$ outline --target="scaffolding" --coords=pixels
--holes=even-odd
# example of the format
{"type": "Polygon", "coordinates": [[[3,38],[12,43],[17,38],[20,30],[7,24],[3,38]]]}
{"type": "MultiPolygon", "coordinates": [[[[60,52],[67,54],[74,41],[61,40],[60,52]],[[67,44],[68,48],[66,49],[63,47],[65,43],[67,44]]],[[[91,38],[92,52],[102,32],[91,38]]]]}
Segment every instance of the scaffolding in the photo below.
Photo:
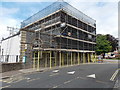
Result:
{"type": "Polygon", "coordinates": [[[37,13],[26,20],[22,22],[21,29],[21,61],[23,56],[27,56],[27,62],[28,62],[32,61],[33,67],[34,68],[40,69],[40,67],[49,67],[51,68],[55,66],[59,66],[60,67],[66,65],[71,65],[83,63],[89,62],[88,63],[92,61],[95,62],[95,60],[90,60],[96,58],[94,57],[95,53],[96,37],[96,27],[95,20],[92,19],[78,10],[73,7],[67,3],[63,1],[64,2],[56,2],[37,13]]]}
{"type": "Polygon", "coordinates": [[[72,6],[68,3],[63,1],[59,1],[55,2],[47,7],[38,12],[32,16],[25,20],[21,23],[21,28],[22,28],[35,22],[36,22],[41,19],[61,9],[62,9],[71,15],[87,23],[93,25],[91,26],[95,26],[95,22],[97,22],[91,18],[83,13],[72,6]]]}

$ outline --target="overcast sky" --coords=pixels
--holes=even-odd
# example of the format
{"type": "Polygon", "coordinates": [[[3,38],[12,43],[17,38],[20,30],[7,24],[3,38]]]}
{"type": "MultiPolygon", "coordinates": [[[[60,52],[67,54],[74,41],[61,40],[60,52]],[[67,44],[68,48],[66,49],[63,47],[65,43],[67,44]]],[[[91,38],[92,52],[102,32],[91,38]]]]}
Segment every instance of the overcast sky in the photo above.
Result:
{"type": "MultiPolygon", "coordinates": [[[[97,29],[97,34],[110,34],[117,38],[118,38],[118,0],[89,0],[89,3],[88,0],[63,0],[66,1],[73,6],[87,15],[96,20],[96,26],[97,24],[96,31],[97,29]]],[[[9,34],[9,32],[7,30],[7,26],[20,28],[20,24],[21,22],[37,12],[42,9],[49,5],[55,1],[57,0],[2,0],[1,4],[0,5],[0,41],[2,37],[6,38],[9,34]]]]}

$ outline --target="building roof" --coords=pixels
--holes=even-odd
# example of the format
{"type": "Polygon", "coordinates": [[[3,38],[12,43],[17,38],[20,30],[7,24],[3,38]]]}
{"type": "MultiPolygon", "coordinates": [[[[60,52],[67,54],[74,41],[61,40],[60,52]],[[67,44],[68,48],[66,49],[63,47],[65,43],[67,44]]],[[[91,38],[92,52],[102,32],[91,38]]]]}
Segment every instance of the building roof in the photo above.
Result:
{"type": "Polygon", "coordinates": [[[58,1],[53,3],[52,4],[38,12],[32,16],[25,20],[21,23],[21,28],[25,27],[26,26],[42,18],[49,15],[50,14],[58,10],[62,9],[73,16],[74,16],[79,19],[83,21],[92,25],[93,26],[95,26],[96,21],[83,13],[69,4],[66,2],[62,1],[58,1]]]}
{"type": "Polygon", "coordinates": [[[16,36],[19,35],[20,35],[20,31],[15,34],[6,38],[5,38],[0,41],[3,41],[16,36]]]}

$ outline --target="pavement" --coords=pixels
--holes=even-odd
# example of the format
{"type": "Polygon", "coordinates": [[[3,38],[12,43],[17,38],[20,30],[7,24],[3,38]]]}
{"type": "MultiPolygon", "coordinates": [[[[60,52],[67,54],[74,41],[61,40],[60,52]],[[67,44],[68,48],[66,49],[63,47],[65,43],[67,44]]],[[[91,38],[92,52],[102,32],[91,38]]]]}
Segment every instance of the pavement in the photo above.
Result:
{"type": "MultiPolygon", "coordinates": [[[[0,76],[1,74],[0,81],[2,79],[6,79],[12,77],[20,75],[33,73],[37,72],[41,72],[46,71],[51,69],[48,67],[46,68],[40,68],[39,70],[32,68],[27,69],[23,69],[11,71],[0,73],[0,76]]],[[[56,69],[60,67],[52,67],[52,69],[56,69]]],[[[67,66],[64,66],[60,68],[66,67],[67,66]]]]}
{"type": "Polygon", "coordinates": [[[35,72],[36,72],[40,71],[38,72],[49,69],[50,68],[42,68],[39,70],[31,68],[27,69],[24,69],[11,71],[6,72],[2,73],[0,73],[2,76],[1,78],[0,76],[0,79],[4,79],[12,77],[23,74],[27,74],[35,72]]]}
{"type": "Polygon", "coordinates": [[[113,60],[107,59],[103,59],[103,62],[106,63],[119,63],[120,61],[120,60],[113,60]]]}
{"type": "Polygon", "coordinates": [[[7,72],[3,73],[3,75],[12,75],[12,77],[5,79],[2,80],[2,87],[0,88],[47,88],[51,89],[60,88],[114,88],[119,88],[119,81],[117,78],[118,64],[116,63],[91,63],[87,64],[83,64],[71,66],[65,66],[61,68],[57,67],[57,68],[48,69],[50,68],[42,69],[39,71],[37,71],[33,69],[25,69],[14,71],[7,72]],[[11,72],[11,74],[9,73],[11,72]],[[14,74],[14,78],[13,76],[14,74]]]}

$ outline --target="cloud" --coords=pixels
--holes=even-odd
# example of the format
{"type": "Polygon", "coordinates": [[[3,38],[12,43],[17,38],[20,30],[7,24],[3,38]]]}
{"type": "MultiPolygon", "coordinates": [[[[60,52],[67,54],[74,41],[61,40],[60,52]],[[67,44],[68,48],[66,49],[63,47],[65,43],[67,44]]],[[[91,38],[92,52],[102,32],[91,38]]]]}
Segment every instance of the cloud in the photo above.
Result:
{"type": "Polygon", "coordinates": [[[8,9],[9,8],[0,7],[1,11],[2,9],[0,16],[0,21],[1,19],[0,26],[0,40],[1,40],[3,36],[5,38],[9,36],[9,32],[7,30],[7,26],[12,27],[20,27],[20,20],[12,17],[12,15],[13,15],[19,11],[19,9],[18,8],[14,8],[8,9]]]}
{"type": "Polygon", "coordinates": [[[96,26],[97,33],[106,34],[110,34],[117,38],[118,36],[118,3],[116,2],[81,2],[77,1],[79,2],[73,1],[75,2],[71,2],[70,4],[77,8],[79,10],[91,17],[96,20],[96,22],[97,28],[96,26]]]}
{"type": "MultiPolygon", "coordinates": [[[[112,3],[113,0],[110,0],[110,2],[107,2],[109,0],[90,0],[89,2],[86,0],[64,0],[66,1],[72,5],[74,7],[91,17],[96,20],[97,28],[97,33],[106,34],[110,34],[116,36],[114,37],[118,37],[118,13],[117,0],[115,0],[112,3]]],[[[9,33],[7,30],[7,26],[16,27],[20,27],[20,22],[26,19],[30,16],[36,13],[40,10],[41,10],[41,7],[38,7],[42,5],[43,4],[35,4],[36,0],[19,0],[12,0],[9,2],[15,2],[19,1],[23,3],[19,3],[13,4],[14,6],[14,8],[8,8],[7,6],[3,7],[0,7],[0,10],[2,10],[2,13],[0,13],[0,20],[3,22],[0,22],[0,40],[2,36],[7,37],[9,33]],[[34,2],[35,7],[34,5],[33,7],[33,3],[28,3],[32,1],[34,2]],[[26,3],[23,2],[25,1],[26,3]],[[18,13],[20,14],[15,14],[18,13]]],[[[37,1],[41,2],[45,2],[45,1],[49,2],[50,0],[38,0],[37,1]]],[[[3,0],[1,1],[7,2],[7,0],[3,0]]],[[[55,0],[51,0],[52,1],[57,1],[55,0]]]]}
{"type": "Polygon", "coordinates": [[[119,42],[119,48],[120,46],[120,1],[118,4],[118,30],[119,42]]]}
{"type": "Polygon", "coordinates": [[[57,0],[2,0],[2,2],[55,2],[57,0]]]}
{"type": "Polygon", "coordinates": [[[7,31],[7,26],[12,27],[16,27],[14,28],[18,27],[16,28],[20,27],[20,23],[19,22],[21,21],[13,18],[3,18],[1,19],[0,20],[4,21],[2,22],[0,22],[0,40],[3,36],[5,39],[8,35],[9,37],[9,31],[7,31]],[[6,21],[6,22],[5,23],[5,21],[6,21]]]}
{"type": "Polygon", "coordinates": [[[1,12],[1,16],[5,16],[4,15],[6,16],[14,14],[18,12],[19,10],[19,8],[8,8],[0,7],[1,12]]]}
{"type": "Polygon", "coordinates": [[[46,5],[42,5],[42,3],[38,3],[32,2],[33,3],[29,2],[19,2],[21,3],[15,2],[6,2],[2,3],[2,6],[0,6],[0,11],[1,9],[0,14],[0,20],[3,22],[0,22],[0,41],[3,36],[4,38],[9,36],[9,32],[7,30],[7,26],[11,27],[15,27],[20,28],[21,23],[20,25],[20,23],[24,20],[28,18],[32,15],[38,12],[39,10],[49,4],[47,2],[46,5]]]}
{"type": "MultiPolygon", "coordinates": [[[[1,0],[4,2],[51,2],[60,1],[64,1],[62,0],[1,0]]],[[[89,2],[100,2],[98,1],[105,2],[118,2],[120,0],[89,0],[89,2]]],[[[88,2],[88,0],[74,0],[75,2],[79,1],[80,2],[88,2]]],[[[69,2],[74,1],[72,0],[63,0],[69,2]]]]}

